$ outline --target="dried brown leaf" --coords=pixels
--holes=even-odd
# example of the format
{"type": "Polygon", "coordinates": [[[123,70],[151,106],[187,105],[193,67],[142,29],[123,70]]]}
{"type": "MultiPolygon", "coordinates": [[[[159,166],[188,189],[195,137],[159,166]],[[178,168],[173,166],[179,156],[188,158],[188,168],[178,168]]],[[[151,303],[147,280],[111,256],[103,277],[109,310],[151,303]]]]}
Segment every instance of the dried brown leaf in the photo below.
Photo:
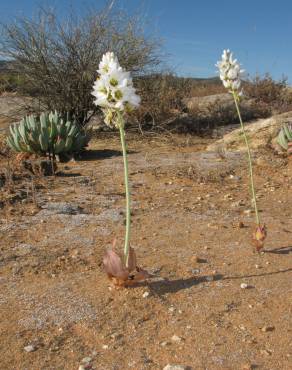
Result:
{"type": "Polygon", "coordinates": [[[256,249],[258,252],[264,247],[264,243],[267,236],[267,230],[265,225],[258,225],[256,228],[256,229],[253,236],[253,244],[255,245],[256,249]]]}
{"type": "Polygon", "coordinates": [[[105,270],[109,277],[113,277],[118,279],[124,281],[128,279],[129,272],[128,271],[125,267],[121,258],[113,249],[108,249],[110,250],[107,250],[103,259],[103,263],[105,268],[105,270]]]}

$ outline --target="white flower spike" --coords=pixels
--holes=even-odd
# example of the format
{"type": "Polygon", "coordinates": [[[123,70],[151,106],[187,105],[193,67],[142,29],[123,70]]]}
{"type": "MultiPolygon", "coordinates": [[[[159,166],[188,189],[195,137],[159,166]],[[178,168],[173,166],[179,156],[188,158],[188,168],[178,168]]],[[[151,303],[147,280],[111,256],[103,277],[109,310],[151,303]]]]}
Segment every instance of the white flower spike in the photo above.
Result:
{"type": "Polygon", "coordinates": [[[107,52],[103,56],[98,69],[99,76],[94,84],[92,95],[96,98],[94,104],[104,109],[106,117],[105,123],[111,126],[113,125],[118,126],[118,121],[114,119],[117,112],[123,113],[139,106],[140,102],[140,98],[136,93],[130,73],[124,70],[119,64],[117,57],[111,52],[107,52]]]}
{"type": "Polygon", "coordinates": [[[253,236],[253,241],[258,252],[263,247],[264,243],[267,233],[265,225],[260,223],[260,217],[257,204],[257,200],[255,186],[254,181],[252,159],[249,143],[244,124],[242,120],[239,104],[242,93],[241,86],[241,78],[244,72],[245,71],[241,69],[240,65],[236,59],[233,59],[233,56],[229,49],[223,51],[222,57],[221,61],[217,62],[216,66],[219,70],[220,78],[222,80],[223,84],[228,90],[232,94],[236,108],[241,127],[247,150],[248,158],[250,181],[252,196],[252,201],[255,211],[256,224],[257,224],[256,230],[253,236]]]}
{"type": "Polygon", "coordinates": [[[237,59],[233,59],[233,55],[229,49],[223,51],[222,57],[221,61],[217,62],[216,66],[219,70],[220,75],[220,79],[222,80],[224,87],[228,89],[230,93],[235,92],[239,95],[242,93],[241,88],[241,79],[244,72],[241,68],[239,63],[238,63],[237,59]]]}
{"type": "MultiPolygon", "coordinates": [[[[115,127],[119,129],[123,154],[126,197],[126,227],[124,251],[124,265],[118,256],[113,253],[107,255],[104,261],[105,267],[109,267],[108,274],[115,272],[117,278],[119,277],[117,273],[130,271],[131,261],[130,236],[131,223],[130,194],[127,152],[125,136],[125,114],[140,105],[140,98],[136,93],[130,73],[124,70],[120,65],[117,57],[111,52],[107,52],[102,58],[97,71],[99,75],[94,84],[92,95],[95,97],[94,104],[101,107],[105,117],[104,122],[111,127],[115,127]],[[121,269],[125,265],[126,270],[121,269]]],[[[123,277],[128,279],[128,273],[123,277]]]]}

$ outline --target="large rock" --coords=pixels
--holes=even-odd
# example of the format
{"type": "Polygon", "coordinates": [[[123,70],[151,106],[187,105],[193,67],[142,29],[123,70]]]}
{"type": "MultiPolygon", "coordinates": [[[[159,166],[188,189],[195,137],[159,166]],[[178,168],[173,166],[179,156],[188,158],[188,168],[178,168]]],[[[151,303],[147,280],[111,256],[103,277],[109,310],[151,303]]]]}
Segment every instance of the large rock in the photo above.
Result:
{"type": "Polygon", "coordinates": [[[79,214],[83,212],[81,206],[80,208],[77,204],[65,202],[49,202],[42,206],[43,210],[46,210],[47,214],[59,214],[74,215],[79,214]]]}
{"type": "Polygon", "coordinates": [[[215,94],[206,96],[198,97],[184,98],[183,102],[189,110],[195,109],[203,110],[210,105],[217,104],[217,103],[226,106],[230,106],[234,104],[232,95],[228,93],[223,93],[221,94],[215,94]]]}
{"type": "MultiPolygon", "coordinates": [[[[280,147],[276,144],[276,139],[280,129],[284,123],[292,123],[292,111],[281,114],[276,115],[266,119],[261,119],[251,123],[245,125],[247,134],[250,141],[250,147],[255,150],[271,145],[275,149],[281,151],[280,147]]],[[[234,150],[238,151],[245,150],[245,144],[242,135],[241,127],[231,132],[227,134],[221,139],[210,145],[207,148],[208,151],[217,151],[219,147],[228,150],[234,150]]]]}
{"type": "MultiPolygon", "coordinates": [[[[221,94],[215,94],[207,96],[200,97],[196,97],[188,98],[184,99],[184,103],[189,113],[191,113],[191,117],[205,121],[207,125],[209,125],[209,121],[214,124],[214,120],[216,121],[218,126],[226,124],[226,120],[232,122],[236,121],[237,117],[236,108],[234,103],[234,99],[230,93],[225,93],[221,94]]],[[[260,110],[256,103],[253,99],[249,99],[243,96],[240,102],[241,113],[243,118],[249,120],[249,121],[258,115],[258,109],[262,115],[263,114],[260,110]]]]}

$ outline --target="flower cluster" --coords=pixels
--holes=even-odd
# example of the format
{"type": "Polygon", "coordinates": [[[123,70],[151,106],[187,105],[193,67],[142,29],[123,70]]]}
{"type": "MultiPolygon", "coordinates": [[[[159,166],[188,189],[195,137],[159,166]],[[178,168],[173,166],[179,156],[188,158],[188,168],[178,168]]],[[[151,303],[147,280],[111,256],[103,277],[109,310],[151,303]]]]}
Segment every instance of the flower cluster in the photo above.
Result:
{"type": "Polygon", "coordinates": [[[136,107],[138,107],[140,103],[140,97],[136,94],[132,79],[129,72],[126,71],[121,67],[117,58],[112,52],[107,52],[102,58],[97,71],[100,74],[94,84],[92,95],[96,98],[94,104],[103,108],[106,117],[105,122],[109,125],[113,124],[118,125],[117,121],[115,118],[117,112],[124,112],[130,111],[136,107]]]}
{"type": "Polygon", "coordinates": [[[240,68],[240,64],[238,63],[237,59],[233,59],[233,56],[229,49],[228,50],[224,50],[222,56],[222,60],[217,62],[216,66],[219,70],[220,76],[221,81],[222,80],[223,84],[231,93],[236,92],[239,94],[241,93],[240,89],[241,85],[241,78],[244,71],[240,68]]]}

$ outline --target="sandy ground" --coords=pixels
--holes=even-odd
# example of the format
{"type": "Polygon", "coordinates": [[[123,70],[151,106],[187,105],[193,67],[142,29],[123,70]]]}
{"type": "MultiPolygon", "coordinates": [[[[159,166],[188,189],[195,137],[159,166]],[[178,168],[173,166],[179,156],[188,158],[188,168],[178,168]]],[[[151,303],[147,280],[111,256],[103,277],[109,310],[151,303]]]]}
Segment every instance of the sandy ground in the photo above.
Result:
{"type": "MultiPolygon", "coordinates": [[[[132,240],[140,264],[156,275],[150,282],[128,289],[116,290],[111,287],[101,263],[104,250],[116,236],[121,250],[124,236],[124,203],[123,166],[118,137],[102,138],[91,143],[90,150],[82,161],[60,164],[57,177],[34,179],[35,193],[29,175],[18,174],[10,186],[2,177],[0,221],[0,336],[1,370],[61,370],[86,369],[109,370],[136,369],[162,369],[168,364],[177,364],[197,370],[230,369],[256,369],[275,370],[292,368],[292,327],[291,323],[292,283],[292,201],[291,182],[292,164],[270,152],[257,153],[255,173],[262,219],[268,226],[268,237],[264,254],[254,253],[250,242],[254,224],[254,217],[248,197],[247,174],[244,154],[230,152],[224,156],[217,153],[208,153],[203,150],[209,142],[193,138],[175,137],[164,140],[129,138],[129,161],[133,203],[132,240]],[[248,285],[247,289],[240,288],[243,283],[248,285]]],[[[6,159],[1,159],[0,173],[7,170],[6,159]]]]}

